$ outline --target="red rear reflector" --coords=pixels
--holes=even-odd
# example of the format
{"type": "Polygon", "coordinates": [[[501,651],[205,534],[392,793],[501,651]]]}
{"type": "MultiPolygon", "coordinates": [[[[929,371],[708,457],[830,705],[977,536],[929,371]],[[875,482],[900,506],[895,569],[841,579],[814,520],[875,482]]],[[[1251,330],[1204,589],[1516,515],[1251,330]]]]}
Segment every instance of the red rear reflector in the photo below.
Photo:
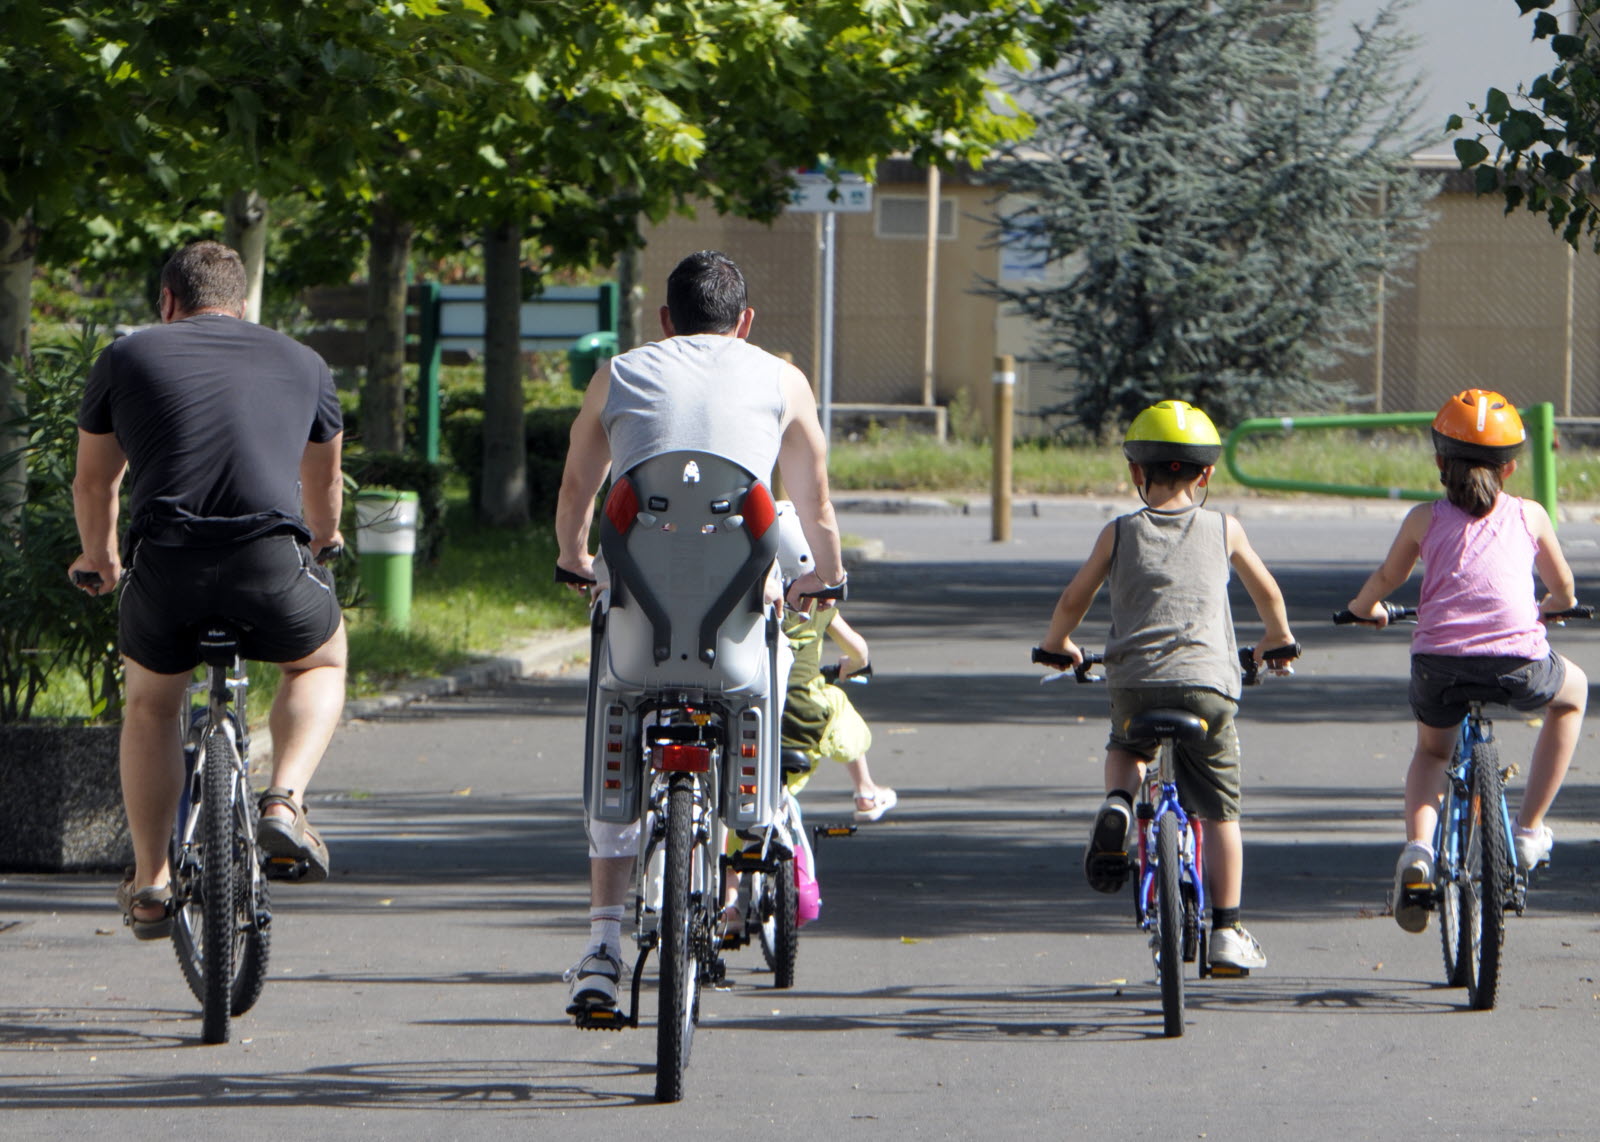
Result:
{"type": "Polygon", "coordinates": [[[757,791],[757,786],[753,784],[740,784],[739,789],[741,795],[754,795],[757,791]]]}
{"type": "Polygon", "coordinates": [[[711,751],[709,747],[677,743],[662,745],[657,751],[657,768],[662,771],[673,772],[706,773],[710,768],[711,751]]]}
{"type": "Polygon", "coordinates": [[[639,508],[637,493],[631,481],[625,476],[614,483],[607,497],[604,509],[605,514],[616,530],[624,535],[635,521],[639,508]]]}
{"type": "Polygon", "coordinates": [[[762,537],[775,521],[777,514],[775,504],[766,485],[758,482],[752,486],[745,496],[741,509],[746,528],[753,538],[758,539],[762,537]]]}
{"type": "Polygon", "coordinates": [[[758,752],[758,745],[747,743],[741,746],[741,756],[749,758],[756,757],[758,752]]]}

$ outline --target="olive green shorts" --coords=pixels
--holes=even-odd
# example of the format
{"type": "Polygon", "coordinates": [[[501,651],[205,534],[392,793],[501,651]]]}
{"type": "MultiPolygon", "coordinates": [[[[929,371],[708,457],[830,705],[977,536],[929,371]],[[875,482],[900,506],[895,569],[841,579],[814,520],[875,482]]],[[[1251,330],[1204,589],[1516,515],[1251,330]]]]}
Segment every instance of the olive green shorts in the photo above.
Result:
{"type": "Polygon", "coordinates": [[[1193,713],[1205,720],[1209,732],[1203,741],[1177,744],[1177,780],[1181,803],[1189,813],[1206,820],[1233,821],[1239,819],[1241,786],[1239,742],[1233,719],[1238,703],[1215,690],[1194,686],[1161,686],[1129,688],[1109,688],[1112,728],[1107,748],[1129,752],[1147,760],[1154,759],[1159,744],[1156,739],[1131,739],[1124,730],[1132,716],[1155,708],[1177,708],[1193,713]]]}

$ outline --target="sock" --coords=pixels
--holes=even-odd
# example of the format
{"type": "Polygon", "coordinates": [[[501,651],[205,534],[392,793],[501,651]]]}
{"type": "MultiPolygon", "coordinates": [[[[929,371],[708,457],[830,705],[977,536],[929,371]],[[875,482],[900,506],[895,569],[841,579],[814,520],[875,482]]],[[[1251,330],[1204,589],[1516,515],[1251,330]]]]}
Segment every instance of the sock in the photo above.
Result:
{"type": "Polygon", "coordinates": [[[1116,789],[1109,791],[1106,795],[1107,799],[1116,798],[1124,801],[1131,811],[1133,804],[1133,797],[1131,793],[1120,789],[1116,789]]]}
{"type": "Polygon", "coordinates": [[[1213,929],[1219,931],[1238,926],[1240,917],[1240,907],[1229,908],[1213,907],[1212,912],[1212,923],[1213,929]]]}
{"type": "Polygon", "coordinates": [[[603,946],[609,949],[614,956],[620,956],[621,942],[621,920],[625,909],[623,905],[592,908],[590,919],[591,925],[589,941],[586,954],[596,952],[603,946]]]}
{"type": "Polygon", "coordinates": [[[1431,861],[1436,856],[1430,842],[1409,841],[1407,845],[1407,850],[1415,851],[1426,854],[1431,861]]]}

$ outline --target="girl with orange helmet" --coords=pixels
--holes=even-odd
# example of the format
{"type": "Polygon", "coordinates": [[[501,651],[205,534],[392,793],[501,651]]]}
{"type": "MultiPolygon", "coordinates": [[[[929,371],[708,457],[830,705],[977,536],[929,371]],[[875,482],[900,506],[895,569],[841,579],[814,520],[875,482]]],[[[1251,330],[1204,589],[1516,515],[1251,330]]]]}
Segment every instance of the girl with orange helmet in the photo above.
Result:
{"type": "Polygon", "coordinates": [[[1405,787],[1407,842],[1395,873],[1395,920],[1406,932],[1421,932],[1427,927],[1428,910],[1408,903],[1404,887],[1433,881],[1432,839],[1457,728],[1468,707],[1452,693],[1463,686],[1499,688],[1504,703],[1521,711],[1546,711],[1512,838],[1520,868],[1530,869],[1547,859],[1554,839],[1544,819],[1561,785],[1579,736],[1589,686],[1583,671],[1550,648],[1540,615],[1575,607],[1574,577],[1558,543],[1550,516],[1539,503],[1505,494],[1501,484],[1515,469],[1525,433],[1517,410],[1500,393],[1473,388],[1451,396],[1436,416],[1431,430],[1445,498],[1410,510],[1385,560],[1348,606],[1357,618],[1383,626],[1388,619],[1381,600],[1404,583],[1419,560],[1424,564],[1416,630],[1413,636],[1410,702],[1417,721],[1417,740],[1405,787]],[[1531,588],[1531,567],[1548,591],[1541,603],[1531,588]]]}

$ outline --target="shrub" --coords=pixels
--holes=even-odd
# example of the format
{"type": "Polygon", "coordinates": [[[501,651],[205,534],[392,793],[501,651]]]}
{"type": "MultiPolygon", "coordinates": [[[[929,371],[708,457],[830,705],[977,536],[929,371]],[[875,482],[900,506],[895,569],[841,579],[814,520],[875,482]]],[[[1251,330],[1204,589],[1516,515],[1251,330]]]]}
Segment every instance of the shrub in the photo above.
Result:
{"type": "Polygon", "coordinates": [[[81,550],[73,511],[72,486],[77,450],[76,416],[83,382],[104,341],[92,327],[85,327],[58,344],[36,347],[31,358],[14,364],[20,403],[6,412],[9,423],[25,444],[20,450],[26,470],[26,485],[0,487],[0,592],[0,723],[26,720],[53,678],[77,676],[87,691],[84,717],[114,721],[120,716],[121,672],[116,646],[117,614],[109,599],[90,597],[71,584],[66,569],[81,550]]]}

